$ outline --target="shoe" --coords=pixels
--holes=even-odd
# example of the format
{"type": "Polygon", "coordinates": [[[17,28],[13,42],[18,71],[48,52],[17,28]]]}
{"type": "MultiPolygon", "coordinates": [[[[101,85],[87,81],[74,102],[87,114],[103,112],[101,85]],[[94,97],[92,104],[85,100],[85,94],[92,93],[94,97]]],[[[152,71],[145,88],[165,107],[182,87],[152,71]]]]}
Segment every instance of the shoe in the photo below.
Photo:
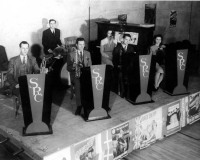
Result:
{"type": "Polygon", "coordinates": [[[158,91],[159,87],[156,88],[154,85],[152,88],[152,91],[158,91]]]}
{"type": "Polygon", "coordinates": [[[81,115],[82,107],[83,106],[78,106],[75,112],[75,115],[81,115]]]}
{"type": "Polygon", "coordinates": [[[105,110],[109,113],[111,110],[112,109],[108,108],[105,110]]]}

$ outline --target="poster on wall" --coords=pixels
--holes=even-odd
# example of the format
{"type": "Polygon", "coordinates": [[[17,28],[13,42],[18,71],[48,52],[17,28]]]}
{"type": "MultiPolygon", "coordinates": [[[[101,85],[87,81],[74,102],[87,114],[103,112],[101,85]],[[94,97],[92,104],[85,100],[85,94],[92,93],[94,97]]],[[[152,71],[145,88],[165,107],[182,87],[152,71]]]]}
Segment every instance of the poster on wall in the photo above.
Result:
{"type": "Polygon", "coordinates": [[[112,138],[111,131],[109,130],[107,130],[101,133],[101,144],[102,148],[101,146],[102,150],[102,160],[113,160],[113,151],[112,138]]]}
{"type": "Polygon", "coordinates": [[[113,150],[113,154],[114,160],[119,159],[125,157],[128,153],[129,146],[130,140],[130,136],[129,123],[125,123],[125,124],[119,126],[112,129],[111,130],[112,138],[113,150]]]}
{"type": "Polygon", "coordinates": [[[169,27],[171,28],[176,27],[177,19],[177,11],[173,10],[171,10],[170,15],[170,26],[169,27]]]}
{"type": "Polygon", "coordinates": [[[120,125],[104,132],[103,131],[101,139],[102,141],[102,146],[103,158],[101,159],[108,160],[115,160],[120,159],[124,157],[128,154],[129,151],[131,151],[130,144],[130,137],[132,132],[130,131],[129,126],[129,122],[127,122],[125,123],[120,125]]]}
{"type": "Polygon", "coordinates": [[[181,109],[180,107],[181,111],[181,127],[187,126],[186,125],[186,108],[188,108],[188,96],[187,96],[181,99],[181,109]]]}
{"type": "Polygon", "coordinates": [[[145,4],[145,21],[144,19],[145,24],[155,24],[156,22],[156,4],[145,4]]]}
{"type": "Polygon", "coordinates": [[[136,45],[138,44],[138,39],[139,33],[133,32],[125,32],[125,34],[130,34],[131,36],[131,42],[130,40],[129,44],[136,45]]]}
{"type": "Polygon", "coordinates": [[[163,109],[164,122],[163,125],[163,134],[167,136],[171,135],[179,131],[180,131],[181,127],[181,118],[180,103],[181,103],[179,99],[178,101],[172,102],[174,103],[167,104],[167,105],[162,107],[163,109]]]}
{"type": "Polygon", "coordinates": [[[99,160],[99,156],[100,156],[98,152],[97,154],[97,144],[95,138],[96,137],[93,137],[91,138],[76,144],[73,146],[74,152],[73,156],[72,157],[73,160],[89,160],[87,159],[94,160],[99,160]]]}
{"type": "Polygon", "coordinates": [[[135,118],[133,123],[134,127],[133,132],[133,150],[138,149],[142,149],[147,147],[153,143],[158,139],[161,139],[162,137],[162,108],[158,108],[158,109],[143,115],[135,118]]]}
{"type": "Polygon", "coordinates": [[[68,147],[63,149],[57,150],[57,151],[53,153],[43,157],[43,160],[59,160],[57,159],[62,160],[71,160],[71,147],[68,147]]]}
{"type": "Polygon", "coordinates": [[[123,35],[126,34],[130,34],[131,38],[130,42],[129,43],[129,44],[136,45],[138,44],[138,41],[139,33],[133,32],[120,32],[116,31],[115,34],[115,41],[119,43],[121,43],[123,40],[123,35]]]}
{"type": "Polygon", "coordinates": [[[186,109],[187,119],[187,124],[191,124],[195,122],[200,119],[200,92],[199,92],[189,95],[189,99],[188,106],[186,109]]]}

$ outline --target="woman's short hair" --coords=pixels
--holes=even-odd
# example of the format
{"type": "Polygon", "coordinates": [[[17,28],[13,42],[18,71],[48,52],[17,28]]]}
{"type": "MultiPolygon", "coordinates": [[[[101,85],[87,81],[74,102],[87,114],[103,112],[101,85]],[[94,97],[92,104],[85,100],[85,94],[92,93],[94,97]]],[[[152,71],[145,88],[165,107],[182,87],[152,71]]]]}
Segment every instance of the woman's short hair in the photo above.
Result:
{"type": "Polygon", "coordinates": [[[162,45],[163,37],[161,34],[156,34],[158,35],[154,35],[153,40],[153,44],[157,43],[156,42],[156,38],[160,37],[161,39],[161,43],[162,45]]]}

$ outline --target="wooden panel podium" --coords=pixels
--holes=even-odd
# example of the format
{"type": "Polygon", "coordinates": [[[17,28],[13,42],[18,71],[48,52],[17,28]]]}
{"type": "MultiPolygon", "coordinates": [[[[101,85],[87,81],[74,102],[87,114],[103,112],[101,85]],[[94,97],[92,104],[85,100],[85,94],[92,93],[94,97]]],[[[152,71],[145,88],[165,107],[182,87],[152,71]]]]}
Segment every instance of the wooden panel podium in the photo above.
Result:
{"type": "Polygon", "coordinates": [[[129,83],[127,100],[134,104],[138,104],[154,102],[151,97],[152,95],[151,83],[151,79],[149,79],[150,74],[151,62],[151,55],[141,55],[136,58],[137,57],[135,57],[131,71],[128,78],[129,83]]]}
{"type": "Polygon", "coordinates": [[[25,126],[23,129],[23,136],[41,135],[46,134],[51,134],[53,133],[52,128],[50,124],[51,109],[52,99],[50,83],[50,80],[46,74],[28,74],[30,75],[26,75],[19,77],[20,94],[21,96],[22,108],[24,120],[24,124],[25,126]]]}
{"type": "Polygon", "coordinates": [[[108,65],[93,65],[93,66],[82,68],[81,72],[82,72],[80,79],[81,85],[81,102],[83,106],[84,110],[84,119],[87,121],[97,120],[111,118],[108,112],[110,110],[109,105],[110,90],[111,84],[111,74],[112,66],[108,65]]]}
{"type": "Polygon", "coordinates": [[[165,77],[166,85],[164,91],[165,92],[171,95],[175,95],[188,94],[188,92],[187,90],[189,78],[188,71],[187,59],[188,55],[188,49],[181,49],[183,50],[178,50],[177,49],[176,54],[166,54],[166,79],[165,77]]]}

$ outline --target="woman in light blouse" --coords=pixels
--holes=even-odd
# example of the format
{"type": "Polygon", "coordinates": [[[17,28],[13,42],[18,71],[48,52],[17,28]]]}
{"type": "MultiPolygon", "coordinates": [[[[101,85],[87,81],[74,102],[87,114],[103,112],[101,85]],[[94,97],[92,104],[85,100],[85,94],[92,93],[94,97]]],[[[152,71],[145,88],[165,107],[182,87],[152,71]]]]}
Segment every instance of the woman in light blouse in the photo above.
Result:
{"type": "Polygon", "coordinates": [[[102,56],[101,61],[102,64],[106,64],[111,65],[113,66],[112,59],[112,53],[116,45],[116,44],[113,37],[112,32],[112,30],[108,30],[107,35],[107,37],[102,40],[101,39],[100,51],[102,56]]]}

